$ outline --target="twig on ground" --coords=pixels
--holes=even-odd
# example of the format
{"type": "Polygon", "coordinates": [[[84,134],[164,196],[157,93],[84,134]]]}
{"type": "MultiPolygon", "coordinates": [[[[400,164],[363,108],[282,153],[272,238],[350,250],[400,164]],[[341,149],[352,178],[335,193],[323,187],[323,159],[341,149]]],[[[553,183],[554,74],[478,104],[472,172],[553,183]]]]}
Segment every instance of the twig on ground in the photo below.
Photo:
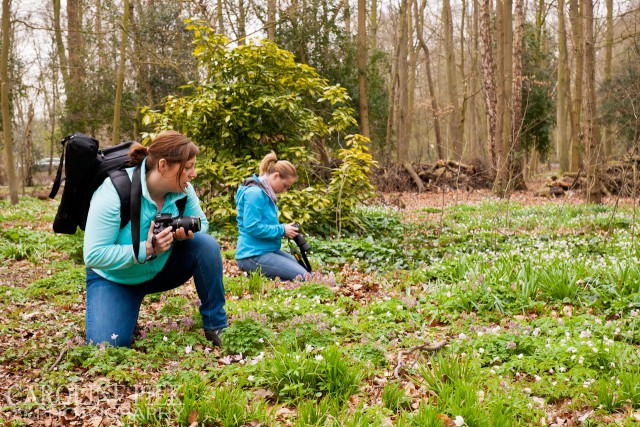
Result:
{"type": "Polygon", "coordinates": [[[60,352],[57,358],[54,362],[47,370],[52,371],[62,359],[66,353],[70,348],[72,343],[71,340],[68,340],[60,352]]]}
{"type": "Polygon", "coordinates": [[[446,338],[445,340],[438,342],[434,344],[424,344],[416,346],[406,351],[400,350],[397,357],[397,365],[394,370],[394,374],[395,378],[398,378],[402,369],[405,365],[402,361],[402,355],[408,355],[419,350],[425,352],[433,352],[437,351],[442,348],[449,342],[446,338]]]}

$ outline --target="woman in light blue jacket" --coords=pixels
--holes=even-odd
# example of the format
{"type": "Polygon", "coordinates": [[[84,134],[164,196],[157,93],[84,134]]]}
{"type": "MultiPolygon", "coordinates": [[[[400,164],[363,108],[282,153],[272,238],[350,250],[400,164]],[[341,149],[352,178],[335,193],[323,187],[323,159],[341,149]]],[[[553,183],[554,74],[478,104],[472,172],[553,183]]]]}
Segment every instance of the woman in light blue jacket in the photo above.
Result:
{"type": "Polygon", "coordinates": [[[296,260],[293,256],[281,250],[281,242],[283,237],[294,238],[299,232],[295,224],[280,224],[278,217],[277,194],[287,191],[297,178],[297,172],[295,166],[288,161],[278,160],[275,152],[270,152],[262,161],[260,167],[260,175],[249,178],[240,186],[236,195],[237,217],[239,236],[236,252],[236,260],[240,269],[247,272],[258,270],[266,276],[272,278],[279,277],[283,280],[292,280],[296,278],[304,278],[306,271],[296,260]]]}
{"type": "MultiPolygon", "coordinates": [[[[139,252],[134,254],[130,222],[120,229],[120,198],[110,178],[106,179],[93,195],[88,215],[84,239],[84,258],[87,269],[86,339],[88,344],[108,343],[113,346],[131,346],[141,304],[145,295],[177,288],[193,277],[201,304],[200,310],[207,339],[217,346],[221,346],[220,333],[228,325],[224,307],[225,297],[222,279],[223,270],[220,248],[216,240],[207,233],[208,222],[200,206],[200,202],[190,182],[196,177],[195,164],[199,149],[189,138],[175,131],[166,131],[159,134],[148,148],[135,143],[129,153],[131,165],[141,168],[139,176],[142,192],[140,204],[140,233],[139,252]],[[177,201],[186,198],[182,215],[200,217],[200,231],[196,232],[182,228],[174,230],[170,226],[154,235],[154,220],[158,214],[169,214],[173,217],[180,215],[177,201]]],[[[126,170],[131,179],[135,179],[134,166],[126,170]]]]}

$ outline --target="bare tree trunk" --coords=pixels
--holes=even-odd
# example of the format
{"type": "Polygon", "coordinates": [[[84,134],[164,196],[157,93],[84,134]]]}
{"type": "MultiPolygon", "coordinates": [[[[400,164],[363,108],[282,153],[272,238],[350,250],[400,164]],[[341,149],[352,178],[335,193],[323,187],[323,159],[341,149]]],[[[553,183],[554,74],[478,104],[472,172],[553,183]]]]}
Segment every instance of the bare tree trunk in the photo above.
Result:
{"type": "MultiPolygon", "coordinates": [[[[103,4],[103,0],[96,0],[95,25],[95,30],[97,50],[101,53],[105,51],[104,42],[104,37],[102,25],[103,21],[103,11],[102,6],[103,4]]],[[[99,54],[98,59],[99,67],[101,70],[106,68],[107,55],[99,54]]]]}
{"type": "Polygon", "coordinates": [[[413,135],[414,129],[413,124],[415,119],[414,114],[415,110],[416,76],[417,71],[416,60],[416,48],[414,48],[413,37],[414,32],[412,15],[411,0],[407,0],[407,7],[406,11],[407,17],[407,32],[408,70],[408,87],[407,91],[408,95],[407,100],[407,116],[406,133],[408,142],[407,143],[409,150],[411,147],[413,139],[414,141],[413,135]]]}
{"type": "Polygon", "coordinates": [[[222,35],[226,34],[225,33],[224,28],[223,0],[217,0],[216,5],[215,23],[217,28],[217,32],[222,35]]]}
{"type": "Polygon", "coordinates": [[[370,136],[370,131],[368,107],[368,100],[367,85],[368,81],[367,70],[367,41],[366,18],[366,0],[358,0],[358,31],[357,42],[358,50],[357,54],[358,68],[359,109],[360,115],[360,133],[369,138],[370,136]]]}
{"type": "Polygon", "coordinates": [[[369,48],[371,52],[375,52],[377,49],[377,42],[378,20],[378,0],[370,0],[369,23],[368,40],[369,38],[369,48]]]}
{"type": "Polygon", "coordinates": [[[410,119],[408,116],[409,111],[408,80],[408,62],[407,58],[408,34],[408,25],[407,21],[408,13],[407,8],[408,4],[408,0],[402,0],[400,5],[399,16],[398,63],[398,88],[399,94],[397,131],[397,149],[398,161],[401,162],[408,159],[409,155],[409,135],[407,133],[407,124],[410,119]]]}
{"type": "MultiPolygon", "coordinates": [[[[152,87],[149,81],[148,71],[149,69],[148,60],[145,52],[143,55],[140,28],[140,23],[139,23],[135,13],[131,13],[131,26],[134,37],[134,57],[137,64],[137,79],[139,87],[140,98],[146,98],[146,104],[152,108],[155,104],[152,87]]],[[[134,10],[137,10],[139,15],[142,10],[142,5],[140,0],[135,0],[134,10]]]]}
{"type": "Polygon", "coordinates": [[[451,153],[451,157],[457,160],[461,160],[462,156],[462,143],[460,133],[460,109],[458,105],[458,97],[456,89],[456,72],[455,55],[453,41],[453,23],[451,13],[450,0],[443,0],[442,21],[443,21],[445,50],[446,70],[447,78],[446,82],[448,99],[451,110],[449,121],[449,132],[451,153]]]}
{"type": "Polygon", "coordinates": [[[522,48],[524,33],[524,23],[523,0],[515,0],[515,24],[513,44],[513,58],[512,101],[511,142],[509,161],[510,175],[509,180],[510,184],[508,190],[525,190],[526,186],[523,174],[524,163],[524,153],[522,149],[522,120],[523,116],[522,111],[522,84],[523,80],[522,71],[522,48]]]}
{"type": "Polygon", "coordinates": [[[69,74],[68,84],[65,88],[67,115],[70,119],[71,124],[75,127],[84,128],[87,124],[87,101],[84,88],[86,79],[85,66],[85,56],[84,33],[82,25],[82,19],[81,0],[67,0],[67,30],[68,34],[67,39],[69,74]]]}
{"type": "Polygon", "coordinates": [[[69,71],[67,59],[65,52],[65,48],[62,36],[61,21],[60,13],[61,9],[60,0],[53,0],[54,18],[54,27],[56,47],[60,68],[62,75],[65,92],[69,92],[69,71]]]}
{"type": "Polygon", "coordinates": [[[498,84],[502,89],[502,96],[498,96],[499,112],[499,117],[502,117],[501,139],[500,137],[502,153],[502,161],[499,165],[496,181],[494,184],[494,192],[501,197],[507,196],[512,188],[511,163],[514,154],[512,151],[514,147],[511,144],[512,129],[513,125],[512,120],[512,91],[513,69],[512,57],[513,47],[512,10],[512,0],[502,0],[500,9],[496,8],[496,13],[502,17],[497,21],[499,37],[501,41],[502,48],[498,50],[498,62],[502,72],[498,72],[498,84]]]}
{"type": "Polygon", "coordinates": [[[267,0],[267,30],[268,38],[270,41],[275,43],[276,39],[275,37],[276,23],[276,0],[267,0]]]}
{"type": "Polygon", "coordinates": [[[344,19],[345,31],[347,35],[351,36],[352,32],[351,31],[351,11],[350,6],[348,1],[347,1],[343,3],[344,11],[344,19]]]}
{"type": "Polygon", "coordinates": [[[586,181],[585,196],[587,203],[600,203],[602,194],[601,191],[601,178],[599,173],[601,158],[600,142],[598,138],[596,112],[595,49],[593,7],[593,0],[582,0],[583,7],[584,35],[584,74],[585,94],[583,106],[584,122],[584,130],[583,130],[585,146],[586,174],[586,181]]]}
{"type": "Polygon", "coordinates": [[[467,6],[467,0],[462,0],[462,6],[460,24],[460,38],[459,42],[460,54],[460,80],[462,89],[461,98],[462,96],[462,101],[459,114],[459,120],[458,129],[460,144],[460,159],[462,159],[465,148],[465,127],[466,123],[467,107],[469,99],[468,87],[465,66],[465,22],[467,6]]]}
{"type": "MultiPolygon", "coordinates": [[[[606,21],[605,59],[604,72],[604,83],[611,81],[612,75],[612,62],[613,40],[614,35],[613,32],[613,0],[606,0],[606,6],[607,10],[606,21]]],[[[605,159],[608,159],[612,153],[612,138],[611,125],[603,126],[603,146],[605,159]]]]}
{"type": "Polygon", "coordinates": [[[1,20],[2,36],[2,50],[0,58],[0,75],[1,79],[0,100],[0,104],[2,111],[2,119],[5,159],[5,167],[9,183],[10,197],[10,201],[12,205],[18,204],[18,193],[16,173],[13,152],[13,139],[11,113],[10,107],[11,91],[11,83],[9,79],[9,52],[11,44],[11,38],[12,30],[11,19],[10,0],[2,0],[2,16],[1,20]]]}
{"type": "Polygon", "coordinates": [[[237,8],[238,14],[238,18],[237,22],[238,28],[237,27],[238,32],[237,37],[238,35],[238,45],[246,45],[246,15],[245,0],[238,0],[237,8]]]}
{"type": "Polygon", "coordinates": [[[481,5],[480,32],[481,50],[483,77],[488,126],[487,124],[488,149],[490,154],[492,167],[497,170],[498,164],[498,159],[496,135],[497,131],[497,109],[496,88],[494,67],[495,63],[493,57],[491,30],[491,4],[490,0],[482,0],[481,5]]]}
{"type": "MultiPolygon", "coordinates": [[[[54,149],[54,145],[56,141],[55,135],[56,123],[56,114],[57,106],[56,102],[58,93],[58,86],[57,79],[58,81],[57,73],[55,65],[53,71],[52,88],[52,98],[50,104],[46,99],[47,90],[44,91],[45,95],[45,102],[48,108],[49,106],[50,128],[50,137],[49,156],[51,160],[53,157],[54,149]]],[[[50,160],[48,170],[48,175],[51,176],[53,171],[53,164],[50,160]]]]}
{"type": "Polygon", "coordinates": [[[389,84],[389,95],[387,123],[387,131],[385,145],[385,160],[388,164],[392,159],[391,151],[392,149],[393,136],[398,124],[395,123],[397,95],[398,91],[398,70],[399,56],[400,50],[398,45],[395,49],[394,59],[390,76],[391,76],[389,84]]]}
{"type": "Polygon", "coordinates": [[[434,124],[434,130],[435,134],[438,159],[445,159],[445,148],[442,141],[440,125],[439,112],[436,93],[432,75],[431,66],[430,52],[423,36],[424,18],[424,11],[426,7],[426,1],[422,2],[418,11],[418,0],[413,0],[416,32],[419,44],[423,51],[425,58],[424,60],[429,90],[429,100],[432,117],[434,124]]]}
{"type": "Polygon", "coordinates": [[[23,164],[23,168],[27,167],[26,168],[25,173],[26,181],[26,185],[30,187],[33,186],[33,177],[32,166],[33,162],[32,149],[33,144],[32,141],[32,130],[34,115],[34,109],[33,104],[31,101],[28,108],[27,119],[25,130],[25,140],[26,156],[25,161],[23,164]]]}
{"type": "Polygon", "coordinates": [[[503,196],[506,188],[508,177],[508,172],[507,163],[508,154],[505,150],[507,136],[504,132],[504,124],[507,113],[506,108],[505,73],[504,65],[505,61],[505,37],[504,6],[503,0],[496,0],[496,31],[497,35],[496,39],[496,73],[497,103],[496,114],[497,118],[496,125],[496,141],[495,145],[496,155],[496,177],[493,190],[496,194],[503,196]]]}
{"type": "Polygon", "coordinates": [[[566,90],[568,81],[566,64],[567,62],[567,46],[564,9],[565,9],[565,0],[558,0],[558,67],[557,100],[557,127],[556,132],[558,157],[559,161],[560,172],[570,171],[569,144],[567,138],[567,95],[566,90]]]}
{"type": "Polygon", "coordinates": [[[571,112],[572,116],[571,121],[571,162],[570,167],[572,172],[577,172],[580,168],[580,131],[583,78],[583,44],[582,25],[581,18],[582,14],[581,9],[582,1],[578,0],[569,0],[570,8],[570,17],[572,29],[572,37],[573,55],[575,63],[574,69],[575,69],[573,99],[571,112]]]}
{"type": "Polygon", "coordinates": [[[116,86],[113,123],[112,144],[117,144],[120,140],[120,114],[126,62],[126,54],[127,38],[129,26],[128,24],[130,13],[130,5],[129,0],[124,0],[124,11],[122,21],[122,36],[120,48],[120,53],[116,86]]]}
{"type": "Polygon", "coordinates": [[[486,159],[486,150],[483,146],[484,137],[480,137],[481,124],[479,120],[478,101],[476,95],[480,92],[479,79],[481,72],[479,65],[479,59],[480,47],[479,42],[480,38],[479,25],[479,5],[478,0],[472,0],[473,9],[472,10],[472,36],[470,78],[471,107],[469,113],[471,125],[469,129],[469,159],[486,159]]]}

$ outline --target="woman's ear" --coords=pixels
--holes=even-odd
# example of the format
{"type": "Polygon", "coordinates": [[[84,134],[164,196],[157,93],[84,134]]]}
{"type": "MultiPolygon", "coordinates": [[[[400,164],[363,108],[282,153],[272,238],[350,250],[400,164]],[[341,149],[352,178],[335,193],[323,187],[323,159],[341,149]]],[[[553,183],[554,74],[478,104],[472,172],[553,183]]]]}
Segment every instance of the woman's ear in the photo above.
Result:
{"type": "Polygon", "coordinates": [[[167,163],[166,159],[163,158],[158,161],[158,171],[162,174],[164,174],[166,172],[167,168],[167,163]]]}

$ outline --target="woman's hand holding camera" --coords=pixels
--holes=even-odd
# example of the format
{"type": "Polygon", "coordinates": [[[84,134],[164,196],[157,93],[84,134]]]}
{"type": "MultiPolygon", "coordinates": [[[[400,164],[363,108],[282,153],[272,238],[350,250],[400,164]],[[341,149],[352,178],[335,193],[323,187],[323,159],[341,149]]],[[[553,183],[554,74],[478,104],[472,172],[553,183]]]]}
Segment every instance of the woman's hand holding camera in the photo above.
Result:
{"type": "Polygon", "coordinates": [[[291,224],[284,224],[285,232],[284,234],[286,238],[292,239],[299,234],[299,229],[297,224],[295,223],[289,223],[291,224]]]}
{"type": "Polygon", "coordinates": [[[167,251],[171,246],[174,240],[183,240],[190,239],[194,237],[193,231],[189,230],[188,232],[182,227],[178,228],[174,233],[172,225],[166,228],[154,235],[155,221],[152,221],[148,233],[146,243],[146,250],[147,260],[154,259],[156,255],[167,251]]]}

